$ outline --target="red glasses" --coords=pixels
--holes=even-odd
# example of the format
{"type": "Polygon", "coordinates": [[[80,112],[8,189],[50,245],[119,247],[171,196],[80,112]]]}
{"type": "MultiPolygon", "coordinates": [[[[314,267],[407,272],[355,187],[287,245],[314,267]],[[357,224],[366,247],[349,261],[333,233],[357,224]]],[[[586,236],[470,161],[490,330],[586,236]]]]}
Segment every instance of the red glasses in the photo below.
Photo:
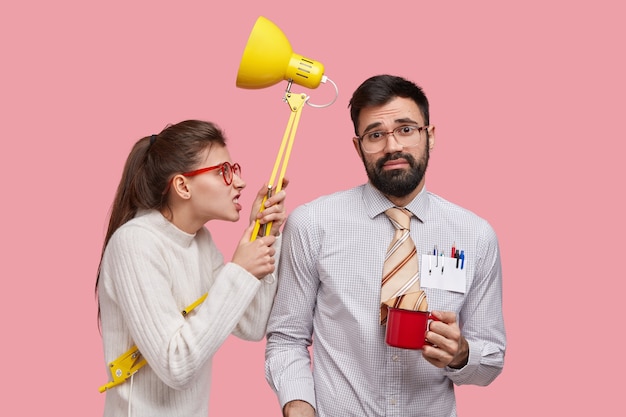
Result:
{"type": "Polygon", "coordinates": [[[224,181],[226,185],[231,185],[233,180],[233,175],[238,175],[236,176],[241,177],[241,166],[237,163],[231,164],[228,162],[223,162],[221,164],[209,167],[202,168],[195,170],[187,172],[182,173],[182,175],[187,177],[194,176],[211,171],[219,169],[224,181]]]}

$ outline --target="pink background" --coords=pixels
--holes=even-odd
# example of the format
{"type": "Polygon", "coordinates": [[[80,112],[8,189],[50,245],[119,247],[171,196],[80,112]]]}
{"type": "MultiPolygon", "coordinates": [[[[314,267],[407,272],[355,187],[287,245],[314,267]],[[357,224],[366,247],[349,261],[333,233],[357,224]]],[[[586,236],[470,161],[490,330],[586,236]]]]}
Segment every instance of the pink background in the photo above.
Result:
{"type": "MultiPolygon", "coordinates": [[[[457,389],[461,416],[600,415],[623,411],[623,301],[624,185],[625,11],[621,1],[399,1],[342,3],[337,1],[294,2],[122,1],[92,2],[64,0],[10,2],[0,5],[0,71],[1,139],[0,166],[4,189],[1,220],[0,302],[2,377],[2,408],[19,415],[97,416],[102,414],[104,395],[96,391],[107,379],[97,322],[93,287],[109,208],[128,150],[139,137],[160,131],[167,124],[194,117],[215,121],[227,131],[232,156],[242,165],[248,184],[242,203],[249,207],[255,192],[269,176],[290,111],[281,100],[286,83],[258,91],[236,89],[235,78],[243,49],[256,18],[262,14],[278,25],[288,37],[295,52],[324,63],[327,76],[339,85],[340,96],[333,106],[323,109],[305,107],[289,167],[289,208],[323,194],[364,182],[363,168],[353,149],[347,103],[357,85],[371,75],[386,72],[409,77],[423,86],[431,101],[431,123],[437,126],[437,141],[428,174],[427,188],[488,218],[500,236],[504,274],[504,305],[509,344],[504,372],[489,388],[463,386],[457,389]]],[[[279,416],[278,404],[263,376],[264,344],[230,339],[216,356],[210,415],[279,416]]],[[[210,224],[227,259],[245,227],[240,224],[210,224]]],[[[312,91],[295,85],[292,91],[309,93],[312,103],[324,103],[333,95],[330,85],[312,91]]]]}

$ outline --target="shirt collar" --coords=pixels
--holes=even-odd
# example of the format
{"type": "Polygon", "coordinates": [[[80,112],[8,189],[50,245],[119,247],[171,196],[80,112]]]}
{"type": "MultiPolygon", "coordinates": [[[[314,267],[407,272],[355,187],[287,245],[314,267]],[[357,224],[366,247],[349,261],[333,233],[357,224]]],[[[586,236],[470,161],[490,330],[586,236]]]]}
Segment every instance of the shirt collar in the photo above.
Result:
{"type": "MultiPolygon", "coordinates": [[[[377,189],[369,182],[364,185],[362,197],[365,205],[365,209],[371,219],[384,212],[389,208],[394,207],[393,203],[388,199],[377,189]]],[[[416,218],[422,222],[426,220],[429,210],[429,195],[424,184],[424,186],[420,192],[410,203],[405,206],[416,218]]]]}

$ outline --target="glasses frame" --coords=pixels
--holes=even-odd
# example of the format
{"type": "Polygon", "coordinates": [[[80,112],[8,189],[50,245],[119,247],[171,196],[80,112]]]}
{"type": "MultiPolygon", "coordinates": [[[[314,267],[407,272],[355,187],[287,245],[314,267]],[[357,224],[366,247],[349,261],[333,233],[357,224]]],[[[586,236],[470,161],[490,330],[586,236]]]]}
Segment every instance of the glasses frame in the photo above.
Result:
{"type": "Polygon", "coordinates": [[[228,162],[224,162],[214,166],[206,167],[195,170],[182,173],[183,176],[188,177],[199,175],[208,172],[219,169],[221,170],[222,177],[226,185],[231,185],[235,175],[241,177],[241,166],[237,163],[232,164],[228,162]],[[228,172],[230,172],[230,178],[227,178],[227,166],[228,168],[228,172]]]}
{"type": "Polygon", "coordinates": [[[391,131],[379,131],[375,130],[370,132],[366,132],[359,136],[357,136],[361,144],[361,148],[364,152],[369,153],[376,153],[381,151],[386,147],[389,136],[393,135],[397,142],[403,147],[411,147],[419,145],[421,138],[421,133],[426,130],[431,126],[427,125],[425,126],[409,125],[402,125],[395,128],[391,131]],[[410,145],[404,145],[398,138],[397,132],[400,132],[400,130],[409,127],[416,129],[420,139],[417,143],[410,145]],[[380,140],[383,145],[381,149],[374,151],[367,151],[363,145],[364,136],[372,134],[380,134],[385,137],[380,140]]]}

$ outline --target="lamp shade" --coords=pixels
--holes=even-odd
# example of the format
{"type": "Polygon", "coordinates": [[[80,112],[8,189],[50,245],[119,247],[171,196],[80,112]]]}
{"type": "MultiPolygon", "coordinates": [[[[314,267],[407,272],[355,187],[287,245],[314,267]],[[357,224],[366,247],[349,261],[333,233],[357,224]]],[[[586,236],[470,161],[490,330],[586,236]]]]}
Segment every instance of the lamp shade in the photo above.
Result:
{"type": "Polygon", "coordinates": [[[290,80],[295,83],[311,89],[317,88],[321,82],[324,74],[324,66],[319,62],[306,58],[301,55],[294,53],[288,40],[281,30],[269,20],[261,16],[257,20],[248,39],[238,71],[236,83],[237,87],[249,89],[259,89],[268,87],[284,80],[290,80]]]}

